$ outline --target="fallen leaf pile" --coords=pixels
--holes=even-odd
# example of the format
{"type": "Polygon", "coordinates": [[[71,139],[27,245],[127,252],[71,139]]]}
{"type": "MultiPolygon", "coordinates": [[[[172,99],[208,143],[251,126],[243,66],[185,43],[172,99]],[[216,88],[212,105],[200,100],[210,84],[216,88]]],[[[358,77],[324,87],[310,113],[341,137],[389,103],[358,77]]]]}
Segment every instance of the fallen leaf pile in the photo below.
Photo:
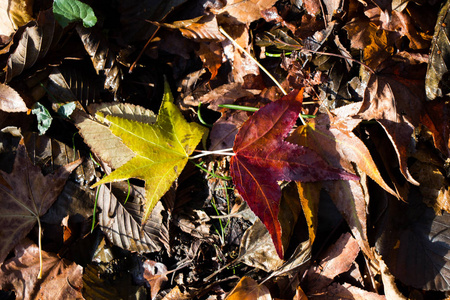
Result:
{"type": "Polygon", "coordinates": [[[447,299],[450,288],[450,174],[449,1],[271,0],[217,1],[156,0],[103,2],[70,0],[0,0],[0,239],[0,299],[10,299],[330,299],[447,299]]]}

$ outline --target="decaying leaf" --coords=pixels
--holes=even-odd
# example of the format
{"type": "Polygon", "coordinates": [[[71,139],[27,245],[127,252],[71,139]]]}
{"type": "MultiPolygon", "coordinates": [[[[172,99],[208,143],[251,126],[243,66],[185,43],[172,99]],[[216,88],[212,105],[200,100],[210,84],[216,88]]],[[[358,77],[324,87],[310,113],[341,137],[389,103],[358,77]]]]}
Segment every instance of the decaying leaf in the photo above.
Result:
{"type": "Polygon", "coordinates": [[[6,84],[0,83],[0,110],[2,110],[6,112],[25,112],[28,110],[26,105],[24,101],[20,95],[12,88],[6,84]]]}
{"type": "Polygon", "coordinates": [[[219,32],[219,28],[217,23],[216,16],[212,14],[198,17],[193,19],[187,20],[177,21],[171,24],[167,24],[163,23],[159,24],[160,25],[172,29],[177,29],[187,38],[198,40],[210,41],[214,40],[219,41],[223,40],[225,37],[219,32]]]}
{"type": "Polygon", "coordinates": [[[307,278],[309,287],[312,293],[314,291],[316,292],[320,291],[332,283],[333,279],[340,274],[349,271],[360,250],[357,241],[352,237],[350,233],[346,233],[341,236],[336,243],[329,248],[323,255],[323,259],[318,264],[313,266],[309,269],[307,278]]]}
{"type": "Polygon", "coordinates": [[[61,30],[57,28],[57,25],[53,17],[51,10],[41,11],[34,25],[25,29],[20,39],[18,46],[8,58],[7,65],[6,82],[10,82],[13,77],[20,75],[23,71],[32,67],[38,60],[43,58],[48,52],[51,47],[58,42],[60,38],[61,30]]]}
{"type": "Polygon", "coordinates": [[[375,69],[385,60],[393,54],[394,49],[393,45],[395,40],[394,37],[396,34],[379,28],[371,21],[364,19],[354,19],[346,25],[344,27],[351,41],[351,47],[357,49],[363,50],[363,59],[366,64],[373,69],[375,69]]]}
{"type": "Polygon", "coordinates": [[[33,19],[33,6],[34,0],[4,0],[0,2],[0,35],[9,36],[13,34],[17,28],[24,25],[33,19]]]}
{"type": "Polygon", "coordinates": [[[450,5],[450,1],[447,0],[441,9],[436,23],[434,35],[431,47],[427,73],[425,79],[425,87],[426,95],[428,100],[433,100],[438,97],[446,95],[450,92],[449,77],[450,51],[450,45],[449,41],[450,33],[450,16],[449,11],[450,5]]]}
{"type": "Polygon", "coordinates": [[[225,13],[234,18],[238,21],[242,23],[249,23],[261,18],[261,11],[267,9],[271,7],[275,4],[277,0],[229,0],[223,8],[216,10],[212,10],[216,14],[223,14],[225,13]]]}
{"type": "Polygon", "coordinates": [[[262,108],[248,119],[241,128],[235,139],[233,149],[235,153],[230,162],[233,181],[237,189],[253,211],[262,221],[268,229],[274,242],[279,256],[283,258],[283,252],[281,238],[281,229],[278,219],[279,203],[281,196],[281,190],[276,180],[291,180],[307,182],[325,180],[358,180],[357,176],[329,166],[313,151],[308,148],[289,143],[284,140],[297,119],[301,109],[302,94],[298,90],[294,92],[262,108]]]}
{"type": "Polygon", "coordinates": [[[25,239],[15,247],[15,256],[1,264],[0,275],[0,289],[13,289],[16,294],[16,299],[22,299],[26,300],[37,299],[77,299],[82,298],[81,290],[83,286],[82,278],[83,274],[83,268],[76,264],[65,259],[61,259],[57,255],[49,253],[43,251],[43,274],[41,279],[37,279],[40,268],[39,261],[39,248],[31,240],[25,239]]]}
{"type": "Polygon", "coordinates": [[[71,172],[81,163],[81,159],[76,161],[58,169],[55,173],[44,176],[41,172],[40,168],[33,165],[28,156],[22,139],[17,149],[13,170],[10,174],[0,170],[0,175],[3,177],[4,183],[0,185],[0,193],[2,200],[2,204],[0,207],[0,223],[5,225],[0,226],[0,236],[2,240],[2,244],[0,250],[0,260],[2,263],[8,254],[30,231],[35,225],[40,217],[44,215],[63,189],[66,181],[71,172]]]}
{"type": "Polygon", "coordinates": [[[245,275],[233,289],[227,297],[226,300],[271,300],[272,298],[268,289],[268,288],[263,285],[258,284],[255,280],[245,275]]]}
{"type": "Polygon", "coordinates": [[[136,154],[133,158],[97,183],[93,187],[109,182],[125,180],[129,178],[137,178],[145,180],[146,197],[145,210],[142,219],[142,223],[146,222],[153,208],[159,200],[169,189],[173,182],[179,175],[187,162],[189,155],[192,153],[206,131],[203,127],[195,123],[188,123],[176,106],[172,103],[173,99],[168,85],[166,82],[164,98],[155,124],[150,125],[113,116],[106,116],[105,121],[111,124],[110,129],[116,135],[136,154]]]}
{"type": "Polygon", "coordinates": [[[116,54],[110,48],[99,29],[95,27],[91,28],[86,28],[80,25],[76,25],[77,32],[83,43],[85,49],[91,58],[94,67],[97,73],[104,75],[104,87],[114,92],[118,90],[122,77],[122,71],[116,59],[116,54]]]}
{"type": "Polygon", "coordinates": [[[127,250],[140,253],[149,252],[155,252],[161,250],[161,243],[159,240],[159,234],[162,224],[162,218],[159,210],[154,213],[159,213],[159,217],[157,214],[150,218],[143,230],[141,230],[140,220],[136,220],[136,216],[140,214],[138,203],[127,202],[126,206],[119,202],[109,189],[105,185],[101,185],[97,202],[98,206],[102,209],[99,218],[100,227],[112,244],[127,250]]]}
{"type": "Polygon", "coordinates": [[[167,271],[167,267],[163,264],[148,259],[143,262],[144,273],[143,276],[144,278],[150,286],[151,292],[151,298],[154,299],[158,293],[163,283],[168,280],[166,275],[167,271]]]}
{"type": "Polygon", "coordinates": [[[377,198],[382,202],[377,203],[379,211],[383,211],[382,206],[387,207],[380,217],[376,227],[377,231],[376,248],[383,258],[391,273],[403,283],[420,289],[446,291],[450,290],[450,263],[448,259],[450,251],[449,241],[450,237],[450,215],[446,213],[436,216],[434,210],[423,203],[417,187],[413,187],[409,194],[408,203],[404,203],[394,199],[389,195],[377,198]]]}

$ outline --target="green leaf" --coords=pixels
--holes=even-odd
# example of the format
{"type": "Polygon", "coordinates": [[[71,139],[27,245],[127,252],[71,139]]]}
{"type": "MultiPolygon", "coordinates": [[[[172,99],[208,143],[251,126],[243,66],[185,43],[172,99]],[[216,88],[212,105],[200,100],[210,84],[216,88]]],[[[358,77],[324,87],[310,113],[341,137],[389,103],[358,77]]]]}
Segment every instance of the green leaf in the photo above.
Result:
{"type": "Polygon", "coordinates": [[[76,103],[74,102],[70,102],[66,104],[65,104],[60,107],[59,108],[57,112],[62,116],[66,118],[69,118],[71,114],[72,114],[76,107],[76,103]]]}
{"type": "MultiPolygon", "coordinates": [[[[163,101],[155,124],[148,124],[130,120],[114,116],[107,116],[103,119],[110,123],[110,130],[117,136],[122,139],[123,143],[136,154],[132,159],[92,186],[93,187],[109,182],[125,180],[131,178],[138,178],[145,181],[146,199],[145,208],[142,223],[146,222],[152,210],[161,197],[166,193],[184,168],[190,155],[208,130],[197,123],[188,123],[176,106],[172,103],[173,99],[168,85],[166,82],[163,101]]],[[[102,118],[102,114],[97,112],[97,117],[102,118]]]]}
{"type": "Polygon", "coordinates": [[[52,121],[52,118],[49,112],[43,105],[38,102],[37,102],[33,105],[32,114],[36,115],[38,123],[38,126],[39,134],[42,135],[48,130],[51,125],[52,121]]]}
{"type": "Polygon", "coordinates": [[[62,27],[66,27],[69,23],[77,21],[83,21],[83,27],[91,27],[95,25],[97,21],[97,19],[92,8],[88,5],[80,1],[76,0],[55,0],[53,4],[53,11],[55,18],[62,27]]]}

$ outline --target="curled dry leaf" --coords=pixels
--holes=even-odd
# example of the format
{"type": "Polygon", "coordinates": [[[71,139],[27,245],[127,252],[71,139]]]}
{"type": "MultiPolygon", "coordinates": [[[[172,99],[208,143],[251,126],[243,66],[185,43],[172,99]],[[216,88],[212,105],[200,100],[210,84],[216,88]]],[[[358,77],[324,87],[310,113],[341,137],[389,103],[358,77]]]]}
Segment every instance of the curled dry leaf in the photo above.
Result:
{"type": "Polygon", "coordinates": [[[15,31],[15,30],[24,25],[33,19],[33,4],[34,0],[4,0],[0,2],[0,35],[11,36],[15,31]]]}
{"type": "Polygon", "coordinates": [[[425,87],[426,95],[428,100],[433,100],[438,97],[441,97],[450,93],[450,86],[448,82],[450,59],[450,45],[448,41],[450,36],[450,15],[449,11],[450,7],[450,1],[447,0],[441,9],[436,23],[434,35],[431,47],[427,73],[425,79],[425,87]]]}
{"type": "Polygon", "coordinates": [[[206,41],[220,41],[226,38],[220,33],[216,18],[213,14],[201,16],[193,19],[188,20],[176,21],[170,24],[162,23],[154,23],[167,28],[173,29],[177,29],[181,32],[184,37],[195,40],[206,41]]]}
{"type": "Polygon", "coordinates": [[[237,189],[252,210],[262,221],[268,229],[275,244],[278,254],[282,259],[283,253],[281,235],[281,227],[278,219],[279,203],[281,196],[281,190],[276,180],[291,180],[307,182],[325,180],[357,180],[359,177],[339,169],[332,168],[311,149],[288,142],[284,140],[295,123],[301,110],[302,93],[296,90],[290,94],[261,108],[246,121],[239,131],[235,139],[233,150],[235,154],[231,159],[231,175],[237,189]]]}
{"type": "Polygon", "coordinates": [[[0,83],[0,110],[2,110],[6,112],[27,112],[27,107],[24,101],[20,95],[12,88],[6,84],[0,83]]]}
{"type": "Polygon", "coordinates": [[[56,255],[42,251],[43,261],[43,269],[42,278],[38,280],[38,274],[40,269],[39,248],[31,240],[25,239],[15,247],[15,256],[2,264],[0,271],[0,289],[13,289],[16,294],[16,299],[32,300],[33,299],[78,299],[82,298],[81,290],[83,286],[82,278],[84,269],[80,266],[56,255]]]}
{"type": "Polygon", "coordinates": [[[83,43],[85,49],[91,58],[94,67],[98,74],[101,74],[105,76],[104,83],[104,87],[115,93],[118,89],[122,79],[122,71],[116,59],[116,55],[110,48],[106,41],[102,36],[98,27],[86,28],[80,24],[75,28],[83,43]]]}
{"type": "Polygon", "coordinates": [[[163,283],[168,280],[167,275],[166,277],[167,272],[167,268],[164,264],[153,261],[146,259],[143,264],[144,272],[143,276],[144,278],[150,286],[151,292],[151,298],[154,299],[158,293],[163,283]]]}
{"type": "Polygon", "coordinates": [[[13,169],[10,174],[0,171],[4,183],[0,185],[0,195],[2,199],[2,204],[0,207],[0,225],[0,235],[2,238],[2,244],[0,248],[0,262],[3,262],[7,255],[14,247],[18,243],[28,234],[38,221],[39,218],[44,215],[57,198],[63,189],[69,174],[81,163],[81,159],[57,169],[56,173],[45,176],[41,173],[41,169],[33,165],[28,157],[24,143],[22,139],[18,147],[13,169]]]}
{"type": "Polygon", "coordinates": [[[20,39],[18,46],[10,56],[7,61],[6,82],[10,82],[13,77],[20,75],[23,71],[32,67],[39,60],[46,56],[51,47],[59,41],[62,32],[54,19],[54,18],[50,8],[49,10],[41,11],[35,23],[25,29],[20,39]]]}
{"type": "Polygon", "coordinates": [[[272,298],[268,289],[266,286],[259,284],[253,279],[245,275],[233,289],[227,297],[226,300],[271,300],[272,298]]]}

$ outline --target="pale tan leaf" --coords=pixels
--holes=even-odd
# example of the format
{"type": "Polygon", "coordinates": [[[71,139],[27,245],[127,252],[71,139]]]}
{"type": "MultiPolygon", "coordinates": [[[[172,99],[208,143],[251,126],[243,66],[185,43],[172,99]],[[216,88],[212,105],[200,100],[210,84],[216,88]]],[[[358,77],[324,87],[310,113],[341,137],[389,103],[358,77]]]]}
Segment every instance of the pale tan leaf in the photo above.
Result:
{"type": "Polygon", "coordinates": [[[215,15],[210,14],[187,20],[176,21],[170,24],[162,23],[155,23],[162,26],[173,29],[177,29],[187,38],[195,40],[212,41],[221,41],[226,38],[219,32],[219,29],[215,15]]]}
{"type": "Polygon", "coordinates": [[[20,95],[12,88],[6,84],[0,83],[0,110],[2,110],[6,112],[25,112],[28,110],[24,101],[20,95]]]}
{"type": "Polygon", "coordinates": [[[0,3],[0,35],[10,36],[15,30],[24,25],[33,19],[33,6],[34,0],[2,0],[0,3]]]}

